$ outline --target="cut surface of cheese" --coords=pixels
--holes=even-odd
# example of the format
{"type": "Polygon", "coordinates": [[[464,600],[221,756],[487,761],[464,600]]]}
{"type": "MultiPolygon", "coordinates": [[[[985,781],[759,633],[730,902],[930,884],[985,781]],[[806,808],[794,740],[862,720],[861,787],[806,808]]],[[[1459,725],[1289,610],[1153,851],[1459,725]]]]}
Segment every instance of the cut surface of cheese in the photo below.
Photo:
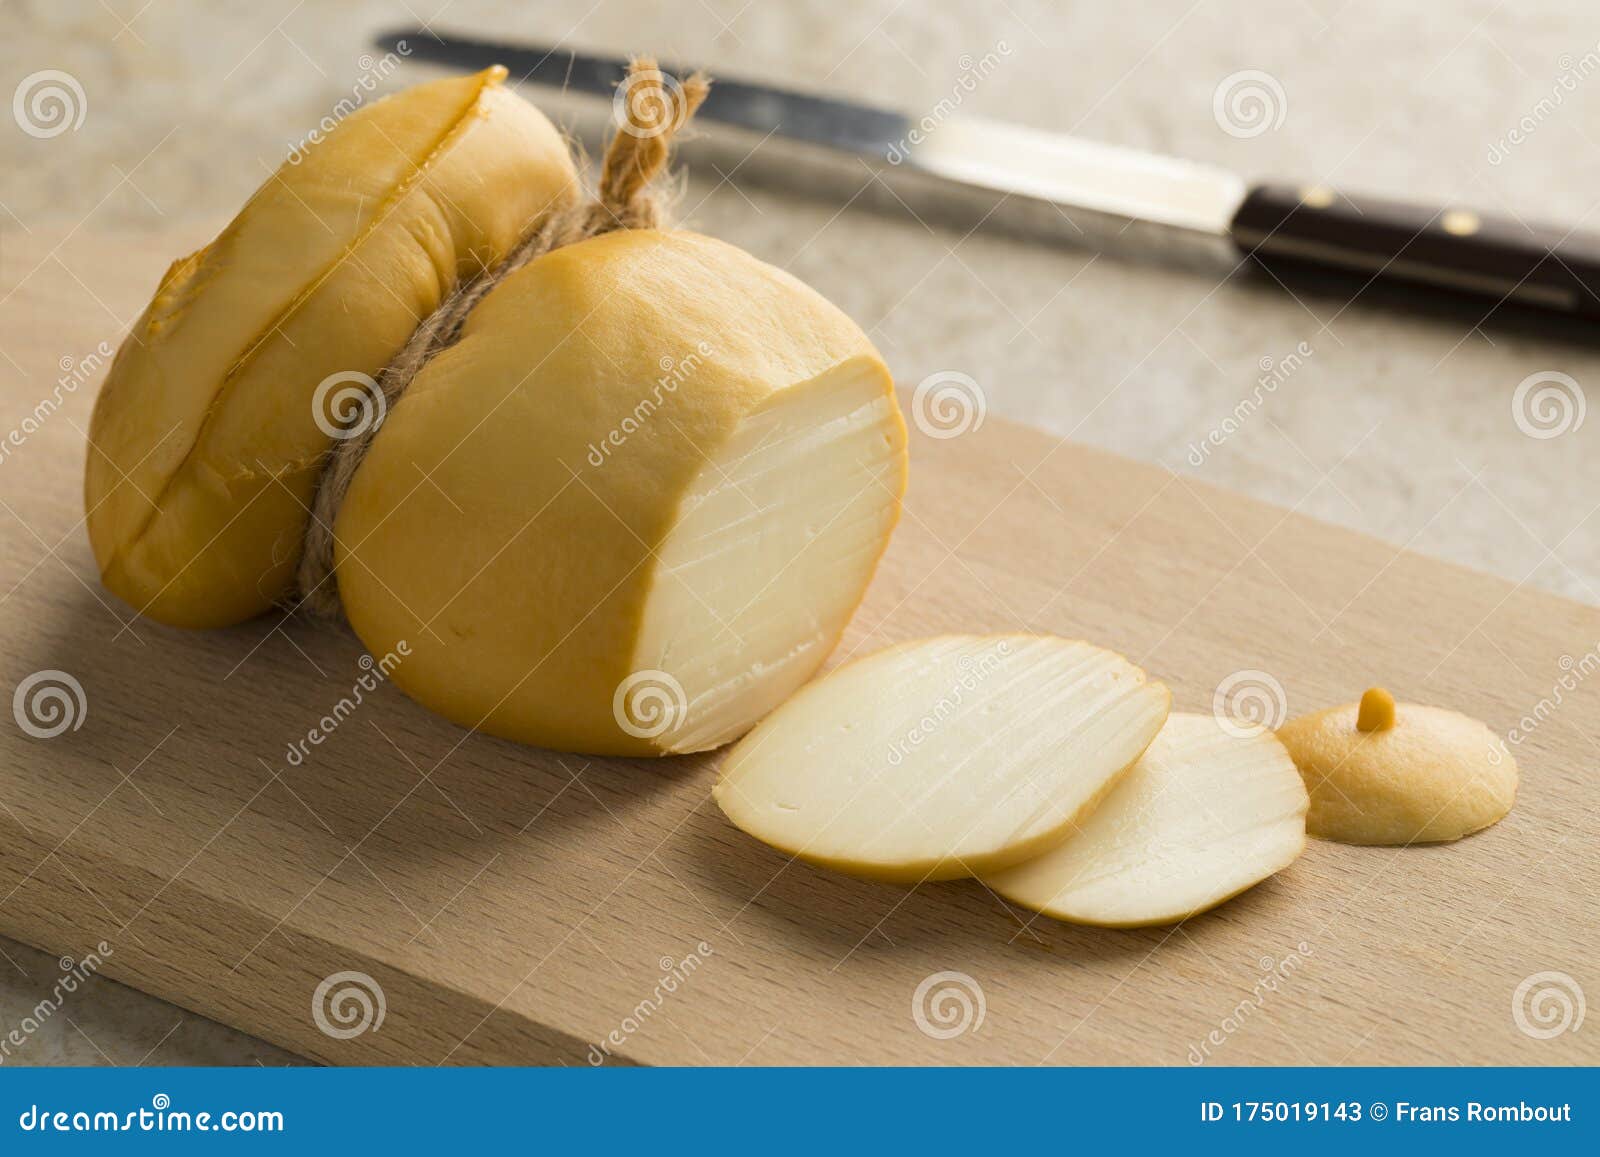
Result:
{"type": "Polygon", "coordinates": [[[1302,774],[1311,802],[1306,828],[1313,837],[1360,845],[1396,845],[1452,841],[1492,825],[1511,811],[1518,784],[1518,766],[1504,741],[1480,721],[1449,709],[1399,702],[1375,688],[1363,700],[1293,718],[1277,732],[1302,774]]]}
{"type": "Polygon", "coordinates": [[[323,459],[336,437],[382,420],[374,377],[460,280],[498,262],[542,216],[576,198],[579,182],[564,139],[539,111],[503,86],[504,68],[422,84],[360,108],[280,167],[209,246],[173,264],[119,352],[98,398],[90,427],[85,489],[89,537],[106,586],[139,611],[168,624],[192,627],[226,626],[265,611],[289,591],[323,459]]]}
{"type": "Polygon", "coordinates": [[[1001,896],[1046,915],[1073,922],[1122,928],[1174,923],[1214,907],[1289,865],[1305,848],[1306,791],[1286,749],[1268,730],[1246,735],[1240,728],[1224,729],[1212,715],[1173,713],[1143,756],[1070,837],[1054,849],[1005,872],[984,876],[984,882],[1001,896]]]}
{"type": "Polygon", "coordinates": [[[683,690],[684,722],[666,739],[672,751],[708,750],[735,738],[799,687],[821,663],[846,623],[895,522],[902,466],[893,403],[871,366],[852,365],[776,396],[742,422],[726,444],[707,461],[680,506],[678,520],[657,552],[653,587],[645,606],[633,662],[634,669],[666,671],[683,690]]]}
{"type": "Polygon", "coordinates": [[[1120,655],[1084,642],[1045,636],[947,636],[907,643],[851,662],[805,688],[771,714],[727,755],[713,795],[735,825],[775,848],[813,863],[872,878],[903,882],[954,878],[995,871],[1039,854],[1064,838],[1139,757],[1166,719],[1170,692],[1120,655]]]}
{"type": "Polygon", "coordinates": [[[662,755],[714,747],[741,734],[820,667],[863,594],[899,515],[906,477],[906,435],[887,369],[860,328],[806,285],[730,245],[689,232],[618,230],[545,253],[500,282],[468,315],[459,341],[428,363],[396,405],[355,475],[335,525],[337,582],[349,622],[374,654],[410,647],[392,679],[413,698],[462,725],[545,747],[595,754],[662,755]]]}

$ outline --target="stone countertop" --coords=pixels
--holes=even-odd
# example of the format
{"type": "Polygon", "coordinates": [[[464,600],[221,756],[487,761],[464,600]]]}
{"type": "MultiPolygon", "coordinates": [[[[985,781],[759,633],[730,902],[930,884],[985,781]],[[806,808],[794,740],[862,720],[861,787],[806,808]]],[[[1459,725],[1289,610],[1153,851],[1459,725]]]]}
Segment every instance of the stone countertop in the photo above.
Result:
{"type": "MultiPolygon", "coordinates": [[[[232,6],[135,0],[11,4],[0,75],[9,93],[44,69],[70,74],[83,121],[56,136],[28,136],[15,118],[0,133],[0,261],[6,233],[64,225],[89,230],[177,229],[230,216],[308,129],[385,65],[367,40],[377,30],[415,24],[618,53],[641,50],[721,71],[860,98],[921,115],[950,100],[968,112],[1268,175],[1600,229],[1600,11],[1578,0],[1530,9],[1479,0],[1416,7],[1371,0],[1307,0],[1266,8],[1240,0],[1123,4],[1005,0],[993,3],[698,0],[673,6],[630,0],[394,4],[280,0],[232,6]],[[1229,84],[1264,95],[1266,122],[1252,122],[1248,101],[1229,113],[1229,84]]],[[[1584,389],[1600,381],[1600,346],[1559,335],[1478,325],[1476,312],[1397,313],[1394,296],[1294,296],[1271,284],[1094,255],[860,212],[692,171],[685,201],[692,227],[735,242],[819,288],[866,327],[903,383],[954,370],[978,382],[991,412],[1154,463],[1433,555],[1592,603],[1600,601],[1600,536],[1592,519],[1597,423],[1582,424],[1584,389]],[[1512,408],[1519,382],[1553,372],[1565,375],[1565,434],[1534,438],[1512,408]]],[[[95,980],[4,1063],[286,1063],[289,1054],[109,981],[95,980]]],[[[49,956],[0,938],[0,1031],[22,1022],[58,974],[49,956]]],[[[380,82],[386,90],[423,75],[406,62],[380,82]]]]}

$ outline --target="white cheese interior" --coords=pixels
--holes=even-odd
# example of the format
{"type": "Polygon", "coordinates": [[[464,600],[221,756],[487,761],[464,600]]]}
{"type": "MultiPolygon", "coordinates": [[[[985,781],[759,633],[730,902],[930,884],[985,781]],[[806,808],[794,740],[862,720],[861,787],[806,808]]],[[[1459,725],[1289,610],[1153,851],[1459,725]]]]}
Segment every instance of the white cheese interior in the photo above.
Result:
{"type": "Polygon", "coordinates": [[[1268,730],[1248,736],[1226,732],[1211,715],[1174,713],[1139,762],[1082,824],[1080,831],[1053,850],[1006,872],[984,877],[998,894],[1058,919],[1113,926],[1137,926],[1175,922],[1219,904],[1288,865],[1304,850],[1308,799],[1300,776],[1284,747],[1268,730]]]}
{"type": "Polygon", "coordinates": [[[787,701],[728,754],[714,796],[738,827],[784,851],[841,870],[891,880],[947,879],[1005,867],[1053,846],[1137,758],[1158,732],[1167,713],[1169,693],[1121,656],[1086,643],[1043,636],[947,636],[895,647],[842,667],[787,701]]]}
{"type": "Polygon", "coordinates": [[[634,669],[663,671],[681,686],[686,707],[680,724],[660,738],[667,750],[681,752],[711,749],[737,737],[806,681],[826,657],[861,598],[898,516],[904,434],[893,404],[873,366],[850,366],[782,392],[743,421],[730,440],[710,456],[680,510],[680,519],[661,546],[634,657],[634,669]]]}

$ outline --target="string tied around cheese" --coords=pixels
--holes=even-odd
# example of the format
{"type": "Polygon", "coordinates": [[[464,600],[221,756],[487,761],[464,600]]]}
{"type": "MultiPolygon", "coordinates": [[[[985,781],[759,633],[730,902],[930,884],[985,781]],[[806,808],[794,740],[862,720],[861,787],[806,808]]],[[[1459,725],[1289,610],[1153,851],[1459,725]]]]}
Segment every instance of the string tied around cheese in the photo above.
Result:
{"type": "MultiPolygon", "coordinates": [[[[698,72],[680,82],[662,72],[653,57],[634,58],[614,100],[620,124],[605,148],[595,195],[547,215],[499,264],[458,286],[417,328],[407,343],[374,380],[382,398],[363,399],[363,415],[388,413],[418,374],[436,356],[456,342],[469,312],[499,283],[537,257],[567,245],[618,230],[657,228],[665,221],[667,199],[659,180],[667,168],[674,136],[684,127],[709,94],[710,80],[698,72]]],[[[298,568],[292,608],[323,618],[339,619],[343,612],[334,571],[336,517],[361,463],[382,423],[371,419],[355,434],[336,440],[323,464],[298,568]]]]}

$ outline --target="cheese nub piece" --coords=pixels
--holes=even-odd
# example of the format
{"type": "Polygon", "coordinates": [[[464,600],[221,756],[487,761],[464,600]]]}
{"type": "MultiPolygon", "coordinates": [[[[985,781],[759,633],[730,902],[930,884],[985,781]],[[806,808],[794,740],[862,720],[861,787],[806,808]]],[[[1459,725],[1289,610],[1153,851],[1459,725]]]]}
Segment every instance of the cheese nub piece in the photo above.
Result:
{"type": "Polygon", "coordinates": [[[1065,839],[1149,746],[1168,714],[1170,692],[1120,655],[1087,643],[1045,636],[945,636],[904,644],[847,664],[808,686],[769,716],[727,755],[713,795],[736,826],[787,854],[853,874],[900,883],[955,878],[999,870],[1039,854],[1065,839]]]}
{"type": "Polygon", "coordinates": [[[897,520],[906,478],[906,435],[888,370],[855,323],[796,279],[723,242],[681,231],[620,230],[541,255],[497,285],[467,317],[460,340],[425,366],[392,411],[353,479],[335,527],[337,582],[349,621],[374,655],[409,646],[392,679],[417,700],[463,725],[540,746],[596,754],[661,755],[710,749],[736,738],[808,680],[828,655],[864,593],[897,520]]]}
{"type": "Polygon", "coordinates": [[[983,880],[995,892],[1023,906],[1061,920],[1116,928],[1174,923],[1213,908],[1294,862],[1306,845],[1307,794],[1289,754],[1270,732],[1243,733],[1239,728],[1223,729],[1212,715],[1172,713],[1150,747],[1075,834],[1046,854],[983,880]]]}
{"type": "Polygon", "coordinates": [[[167,624],[189,627],[223,627],[263,612],[289,593],[322,463],[337,434],[380,419],[374,378],[459,281],[499,262],[542,217],[577,197],[578,179],[564,139],[539,111],[503,86],[503,67],[426,83],[363,106],[292,157],[259,188],[236,217],[207,247],[173,264],[119,352],[98,397],[90,427],[85,483],[88,535],[106,587],[140,612],[167,624]]]}
{"type": "Polygon", "coordinates": [[[1505,742],[1481,721],[1448,709],[1396,701],[1382,688],[1370,688],[1359,701],[1315,712],[1288,721],[1277,733],[1302,774],[1311,802],[1306,828],[1313,837],[1360,845],[1396,845],[1453,841],[1500,821],[1514,805],[1519,769],[1505,742]]]}

